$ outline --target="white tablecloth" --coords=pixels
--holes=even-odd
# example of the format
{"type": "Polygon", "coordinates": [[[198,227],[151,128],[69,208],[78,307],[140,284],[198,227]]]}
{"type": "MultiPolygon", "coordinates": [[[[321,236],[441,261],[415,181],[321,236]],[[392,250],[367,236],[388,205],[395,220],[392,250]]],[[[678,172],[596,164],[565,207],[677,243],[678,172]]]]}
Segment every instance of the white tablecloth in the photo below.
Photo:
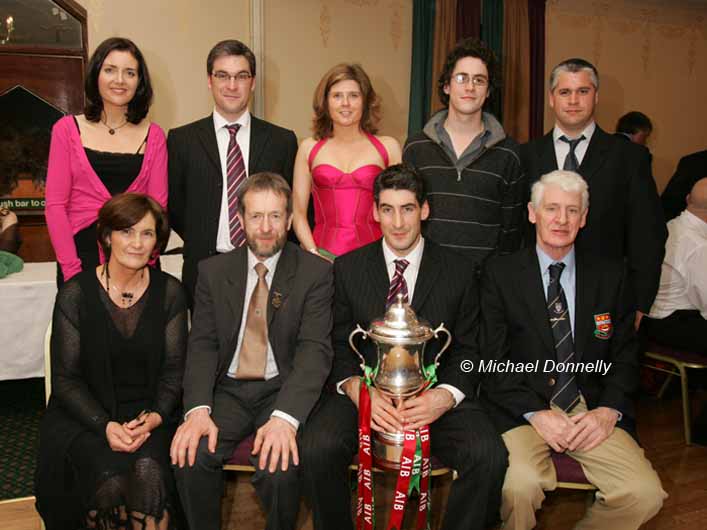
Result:
{"type": "Polygon", "coordinates": [[[56,262],[45,263],[25,263],[24,268],[20,273],[12,274],[0,280],[0,380],[44,377],[44,337],[52,313],[56,291],[56,262]]]}
{"type": "MultiPolygon", "coordinates": [[[[0,280],[0,380],[19,379],[44,376],[44,337],[52,314],[56,293],[56,262],[26,263],[22,271],[0,280]]],[[[181,279],[182,255],[161,256],[161,269],[181,279]]]]}

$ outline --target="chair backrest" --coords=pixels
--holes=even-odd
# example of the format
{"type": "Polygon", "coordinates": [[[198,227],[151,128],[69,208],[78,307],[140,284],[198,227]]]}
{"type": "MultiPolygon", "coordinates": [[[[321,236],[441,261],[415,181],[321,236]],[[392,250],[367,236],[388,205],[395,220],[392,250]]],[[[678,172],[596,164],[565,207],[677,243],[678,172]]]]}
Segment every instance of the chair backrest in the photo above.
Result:
{"type": "Polygon", "coordinates": [[[45,335],[44,342],[44,366],[45,388],[45,404],[48,403],[51,391],[51,345],[52,323],[50,319],[45,335]]]}

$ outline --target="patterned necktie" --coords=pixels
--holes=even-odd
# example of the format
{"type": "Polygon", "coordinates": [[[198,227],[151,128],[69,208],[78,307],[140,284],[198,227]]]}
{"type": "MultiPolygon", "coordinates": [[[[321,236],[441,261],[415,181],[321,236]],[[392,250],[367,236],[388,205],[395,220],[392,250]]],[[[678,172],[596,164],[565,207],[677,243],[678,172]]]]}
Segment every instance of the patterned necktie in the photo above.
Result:
{"type": "MultiPolygon", "coordinates": [[[[547,295],[549,320],[553,335],[557,361],[559,363],[574,362],[573,356],[575,352],[566,298],[560,282],[560,277],[565,266],[565,263],[555,263],[549,266],[550,279],[547,295]]],[[[579,402],[579,392],[574,375],[566,370],[560,370],[558,374],[555,393],[551,399],[551,403],[568,412],[579,402]]]]}
{"type": "Polygon", "coordinates": [[[226,125],[230,138],[227,153],[227,193],[230,235],[231,242],[236,249],[245,243],[245,235],[240,222],[236,214],[238,209],[237,191],[246,178],[245,166],[242,152],[236,140],[236,135],[241,126],[240,124],[235,124],[231,125],[226,125]]]}
{"type": "Polygon", "coordinates": [[[403,302],[409,303],[408,296],[408,289],[406,281],[404,277],[404,273],[409,264],[409,261],[402,259],[398,259],[394,261],[396,267],[394,276],[391,280],[386,302],[386,307],[387,307],[394,303],[397,295],[402,293],[403,297],[403,302]]]}
{"type": "Polygon", "coordinates": [[[585,140],[585,136],[583,134],[578,138],[570,140],[564,135],[559,138],[560,140],[569,144],[569,152],[566,157],[563,166],[563,170],[577,172],[579,167],[579,163],[575,153],[575,150],[577,146],[581,141],[585,140]]]}
{"type": "Polygon", "coordinates": [[[258,276],[258,282],[251,296],[247,313],[245,330],[239,354],[238,365],[236,372],[236,379],[264,379],[266,366],[268,342],[267,323],[267,312],[268,286],[266,280],[268,269],[261,263],[257,263],[254,268],[258,276]]]}

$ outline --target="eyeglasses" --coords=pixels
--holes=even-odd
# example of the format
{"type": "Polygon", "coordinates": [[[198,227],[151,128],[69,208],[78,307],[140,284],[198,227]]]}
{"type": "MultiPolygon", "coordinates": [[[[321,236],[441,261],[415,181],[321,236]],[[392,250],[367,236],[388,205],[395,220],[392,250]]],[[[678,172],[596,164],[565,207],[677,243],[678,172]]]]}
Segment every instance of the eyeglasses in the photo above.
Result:
{"type": "Polygon", "coordinates": [[[216,71],[211,74],[212,77],[216,79],[220,83],[227,83],[232,79],[239,83],[244,83],[250,80],[253,76],[248,72],[242,71],[235,74],[230,74],[224,71],[216,71]]]}
{"type": "Polygon", "coordinates": [[[452,76],[452,78],[456,84],[461,85],[465,85],[470,82],[477,87],[486,87],[489,83],[488,78],[482,75],[477,75],[471,76],[466,73],[459,73],[452,76]]]}

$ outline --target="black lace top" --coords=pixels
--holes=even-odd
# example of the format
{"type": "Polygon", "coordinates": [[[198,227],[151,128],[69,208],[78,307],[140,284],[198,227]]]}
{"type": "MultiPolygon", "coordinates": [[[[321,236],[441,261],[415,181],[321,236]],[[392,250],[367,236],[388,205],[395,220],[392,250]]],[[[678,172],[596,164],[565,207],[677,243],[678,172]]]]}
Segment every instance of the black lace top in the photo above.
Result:
{"type": "Polygon", "coordinates": [[[81,511],[80,493],[82,485],[76,483],[75,466],[67,466],[67,457],[73,442],[88,431],[105,440],[106,424],[111,420],[124,421],[131,419],[144,408],[159,412],[166,426],[176,425],[179,417],[187,335],[187,314],[183,288],[177,280],[160,271],[150,270],[150,283],[145,293],[137,303],[128,308],[117,307],[109,298],[98,281],[95,269],[82,272],[64,285],[57,295],[53,316],[51,344],[52,395],[40,428],[40,445],[36,478],[37,507],[44,519],[48,530],[67,527],[69,522],[86,516],[81,511]]]}

